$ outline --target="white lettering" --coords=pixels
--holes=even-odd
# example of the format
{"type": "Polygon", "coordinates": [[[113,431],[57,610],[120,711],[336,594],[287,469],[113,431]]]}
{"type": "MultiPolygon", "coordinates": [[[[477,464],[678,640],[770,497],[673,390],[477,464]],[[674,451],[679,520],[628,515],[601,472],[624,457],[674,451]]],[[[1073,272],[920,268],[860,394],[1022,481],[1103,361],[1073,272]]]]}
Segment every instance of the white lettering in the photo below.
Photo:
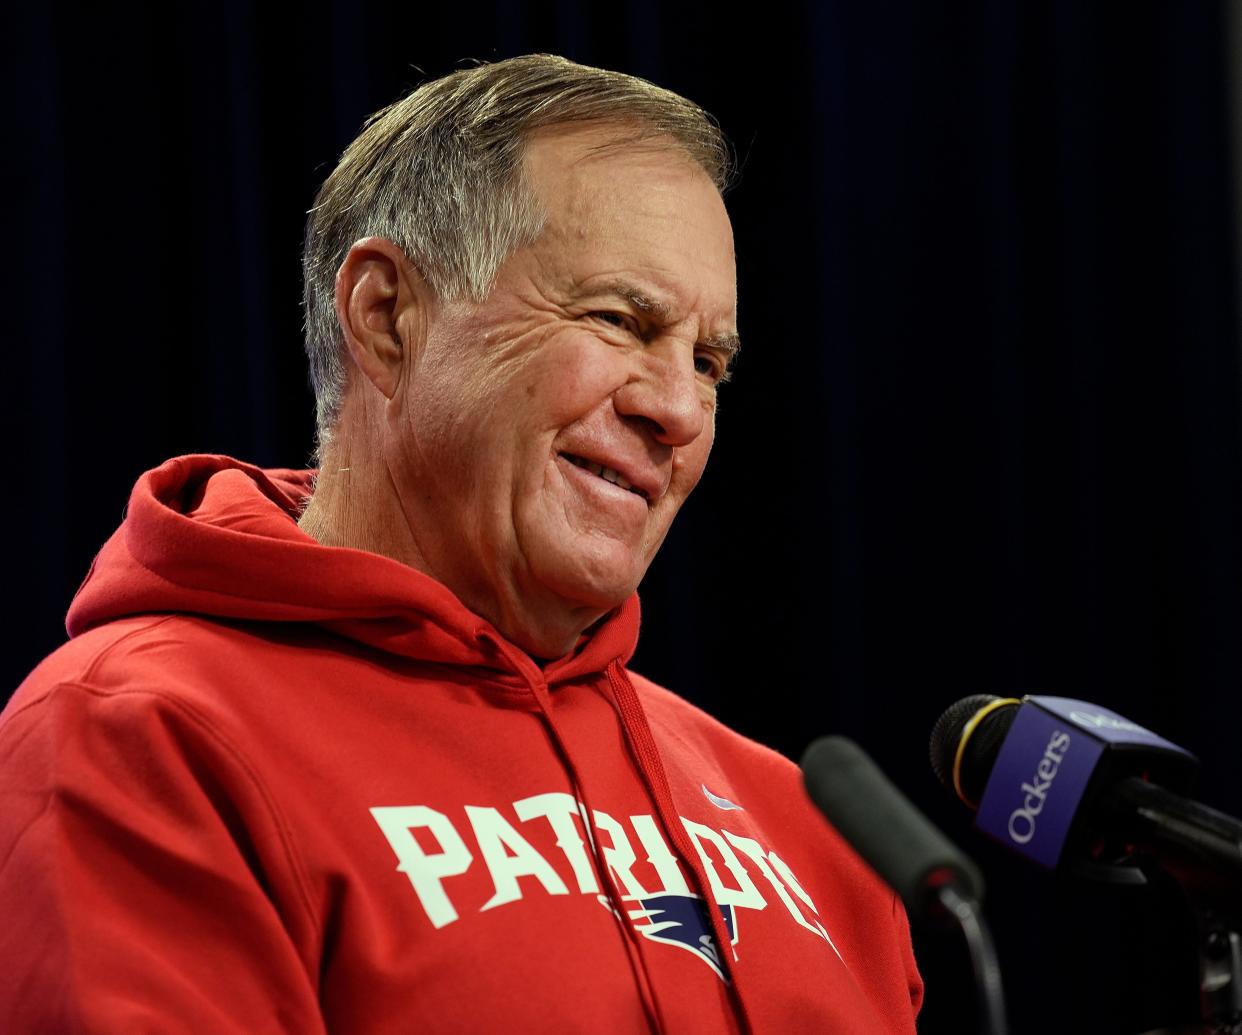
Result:
{"type": "Polygon", "coordinates": [[[599,893],[598,882],[574,817],[582,818],[583,806],[571,795],[564,792],[551,792],[533,796],[514,802],[515,813],[524,822],[537,817],[546,818],[557,837],[556,843],[565,856],[574,874],[580,892],[590,894],[599,893]]]}
{"type": "MultiPolygon", "coordinates": [[[[772,866],[797,897],[818,917],[818,910],[809,895],[803,888],[791,869],[775,851],[770,851],[766,855],[772,866]]],[[[845,964],[843,957],[824,929],[820,927],[823,936],[841,961],[845,964]]]]}
{"type": "Polygon", "coordinates": [[[458,919],[458,913],[443,888],[443,878],[464,873],[472,862],[472,855],[447,816],[425,806],[371,807],[371,813],[390,844],[398,860],[397,869],[408,877],[430,921],[437,930],[458,919]],[[413,828],[427,828],[437,841],[441,851],[431,855],[425,853],[412,833],[413,828]]]}
{"type": "Polygon", "coordinates": [[[1072,711],[1069,716],[1071,720],[1081,726],[1088,728],[1107,729],[1144,734],[1150,736],[1155,736],[1149,730],[1121,717],[1115,718],[1101,714],[1072,711]]]}
{"type": "Polygon", "coordinates": [[[1019,809],[1011,814],[1008,824],[1008,831],[1011,838],[1015,843],[1025,845],[1030,841],[1035,832],[1035,820],[1034,815],[1024,809],[1019,809]]]}
{"type": "Polygon", "coordinates": [[[1025,845],[1031,841],[1036,831],[1036,818],[1041,814],[1050,789],[1071,742],[1070,735],[1058,729],[1053,733],[1040,760],[1037,764],[1035,775],[1031,782],[1022,783],[1019,789],[1023,794],[1022,805],[1011,813],[1007,826],[1010,837],[1016,844],[1025,845]]]}
{"type": "Polygon", "coordinates": [[[631,873],[631,868],[636,861],[635,853],[622,825],[610,815],[596,810],[593,814],[595,827],[605,832],[613,844],[610,848],[601,846],[601,853],[605,864],[613,873],[624,889],[626,895],[648,898],[649,894],[631,873]]]}
{"type": "Polygon", "coordinates": [[[790,896],[788,891],[769,863],[762,848],[757,841],[723,830],[724,837],[756,864],[792,917],[798,924],[827,941],[832,948],[837,951],[826,931],[817,921],[808,919],[798,908],[790,896]]]}
{"type": "Polygon", "coordinates": [[[494,807],[464,806],[470,821],[482,855],[489,869],[495,888],[495,894],[481,907],[483,911],[521,899],[522,895],[517,878],[523,876],[534,876],[549,894],[564,895],[569,893],[567,887],[551,866],[494,807]]]}
{"type": "Polygon", "coordinates": [[[678,859],[672,852],[659,830],[653,818],[648,815],[634,815],[629,818],[647,854],[647,860],[655,869],[666,892],[684,895],[690,895],[689,886],[680,868],[678,859]]]}
{"type": "Polygon", "coordinates": [[[693,841],[704,866],[714,896],[719,904],[727,904],[760,910],[765,908],[767,903],[732,849],[716,831],[699,823],[681,817],[682,823],[693,841]],[[717,849],[737,884],[735,888],[726,887],[720,877],[714,861],[704,847],[703,841],[710,841],[717,849]]]}
{"type": "Polygon", "coordinates": [[[809,895],[802,887],[788,865],[779,857],[775,851],[769,851],[767,856],[773,867],[783,880],[800,900],[818,916],[818,911],[809,895]]]}
{"type": "MultiPolygon", "coordinates": [[[[569,895],[567,884],[535,845],[547,843],[549,828],[572,873],[579,893],[599,895],[599,866],[607,867],[619,891],[628,900],[647,899],[659,894],[692,895],[686,869],[688,862],[676,855],[657,820],[649,814],[628,817],[637,842],[626,833],[628,828],[607,813],[595,811],[588,826],[584,805],[569,793],[553,792],[528,796],[512,803],[517,819],[528,826],[524,835],[496,807],[463,806],[495,890],[480,912],[523,899],[522,877],[535,878],[550,895],[569,895]],[[661,886],[649,893],[633,872],[638,844],[661,886]],[[594,830],[606,833],[595,846],[594,830]]],[[[769,903],[752,877],[755,866],[797,924],[822,938],[840,955],[820,920],[815,905],[784,862],[753,839],[680,818],[700,858],[713,896],[719,904],[763,911],[769,903]]],[[[397,857],[397,870],[407,876],[431,924],[438,929],[460,919],[445,887],[446,878],[465,874],[475,858],[447,815],[425,806],[371,807],[370,811],[397,857]]],[[[1037,815],[1047,784],[1023,787],[1037,815]]]]}

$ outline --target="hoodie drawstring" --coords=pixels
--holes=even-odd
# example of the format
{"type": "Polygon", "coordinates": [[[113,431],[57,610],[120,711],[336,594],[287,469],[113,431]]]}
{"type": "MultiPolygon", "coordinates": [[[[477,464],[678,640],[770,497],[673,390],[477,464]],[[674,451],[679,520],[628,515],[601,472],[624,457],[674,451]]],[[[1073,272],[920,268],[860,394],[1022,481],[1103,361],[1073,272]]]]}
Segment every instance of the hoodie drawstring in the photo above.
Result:
{"type": "Polygon", "coordinates": [[[627,958],[649,1028],[656,1035],[663,1035],[667,1032],[641,945],[642,937],[627,918],[625,906],[610,869],[601,858],[593,810],[583,782],[554,717],[548,685],[536,668],[534,676],[528,669],[535,668],[527,657],[502,640],[485,632],[481,635],[498,650],[526,682],[534,697],[558,755],[568,774],[575,798],[580,802],[592,866],[601,889],[608,901],[609,909],[619,925],[627,958]]]}
{"type": "Polygon", "coordinates": [[[711,924],[723,972],[729,975],[726,981],[740,1027],[746,1035],[753,1033],[754,1028],[741,995],[731,955],[731,940],[719,905],[714,901],[704,867],[677,812],[659,751],[636,692],[620,662],[614,660],[606,670],[630,747],[665,831],[693,876],[711,924]]]}

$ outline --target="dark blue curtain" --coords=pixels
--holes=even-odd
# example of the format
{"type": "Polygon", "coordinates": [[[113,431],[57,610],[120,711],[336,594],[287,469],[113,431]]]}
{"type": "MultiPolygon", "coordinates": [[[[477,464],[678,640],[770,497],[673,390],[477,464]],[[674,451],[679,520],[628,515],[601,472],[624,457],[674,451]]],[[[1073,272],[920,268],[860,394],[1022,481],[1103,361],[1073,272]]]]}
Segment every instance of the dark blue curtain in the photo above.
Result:
{"type": "MultiPolygon", "coordinates": [[[[1238,281],[1224,3],[806,2],[726,18],[717,3],[660,4],[314,2],[299,10],[222,0],[148,9],[25,4],[9,12],[7,388],[9,627],[3,670],[9,688],[63,638],[62,611],[95,550],[119,520],[133,478],[173,453],[221,451],[273,466],[304,464],[312,444],[312,406],[300,347],[300,230],[315,190],[368,113],[462,60],[544,50],[649,77],[716,112],[739,152],[744,175],[729,200],[737,231],[744,357],[723,396],[713,464],[644,585],[645,635],[636,666],[748,734],[796,758],[813,735],[834,730],[858,738],[913,799],[984,863],[1017,1032],[1140,1032],[1194,1009],[1193,961],[1177,914],[1135,891],[1053,882],[978,841],[925,765],[925,737],[942,708],[969,692],[1056,693],[1099,701],[1189,747],[1203,757],[1202,799],[1242,814],[1235,736],[1242,716],[1238,281]]],[[[924,1032],[970,1030],[963,949],[924,933],[919,945],[930,984],[924,1032]]]]}

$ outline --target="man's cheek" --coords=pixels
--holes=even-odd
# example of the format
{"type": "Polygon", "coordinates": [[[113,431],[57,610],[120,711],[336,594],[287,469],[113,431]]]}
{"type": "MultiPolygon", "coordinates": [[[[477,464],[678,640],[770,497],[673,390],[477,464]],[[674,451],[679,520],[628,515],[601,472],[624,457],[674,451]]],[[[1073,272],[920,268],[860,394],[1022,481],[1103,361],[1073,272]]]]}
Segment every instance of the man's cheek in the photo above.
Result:
{"type": "Polygon", "coordinates": [[[703,441],[697,441],[689,446],[675,451],[672,462],[672,484],[669,491],[679,487],[687,494],[697,483],[705,468],[711,448],[711,437],[709,436],[703,441]]]}

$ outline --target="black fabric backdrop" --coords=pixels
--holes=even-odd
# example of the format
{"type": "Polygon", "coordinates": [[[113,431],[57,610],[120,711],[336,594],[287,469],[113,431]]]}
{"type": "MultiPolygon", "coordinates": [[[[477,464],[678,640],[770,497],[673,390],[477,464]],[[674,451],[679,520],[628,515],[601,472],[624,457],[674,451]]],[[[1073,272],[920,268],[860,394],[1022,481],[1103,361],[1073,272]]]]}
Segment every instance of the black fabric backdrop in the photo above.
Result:
{"type": "MultiPolygon", "coordinates": [[[[269,465],[302,465],[311,451],[312,409],[300,346],[300,232],[315,189],[368,113],[463,60],[545,50],[642,75],[694,98],[718,116],[741,156],[743,178],[729,199],[738,241],[743,358],[722,399],[717,448],[708,472],[644,585],[645,634],[636,667],[795,759],[813,736],[830,730],[856,737],[920,806],[983,863],[1016,1032],[1138,1032],[1194,1007],[1192,962],[1173,921],[1140,893],[1059,883],[983,844],[929,775],[925,737],[941,709],[968,692],[1054,692],[1104,703],[1194,749],[1203,759],[1202,799],[1242,815],[1236,741],[1242,704],[1238,311],[1226,21],[1223,3],[832,2],[766,6],[764,17],[725,18],[717,4],[636,2],[600,10],[570,2],[425,5],[323,2],[293,10],[223,0],[146,10],[27,4],[10,11],[7,296],[9,631],[3,657],[8,688],[63,638],[63,609],[141,471],[178,452],[224,452],[269,465]]],[[[970,1031],[965,954],[951,939],[919,935],[929,987],[923,1032],[970,1031]]]]}

